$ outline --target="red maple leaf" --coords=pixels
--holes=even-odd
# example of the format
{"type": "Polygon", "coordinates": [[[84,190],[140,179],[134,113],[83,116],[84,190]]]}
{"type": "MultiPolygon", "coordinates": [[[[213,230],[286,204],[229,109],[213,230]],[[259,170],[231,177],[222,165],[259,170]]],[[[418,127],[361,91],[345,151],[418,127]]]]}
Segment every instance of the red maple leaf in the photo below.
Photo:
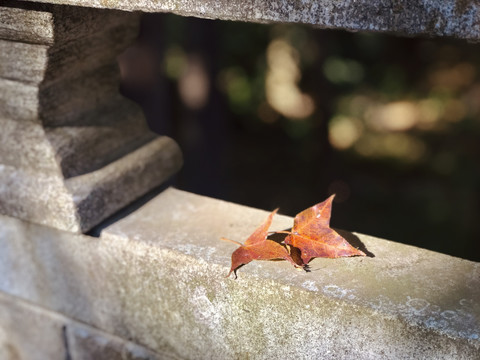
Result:
{"type": "Polygon", "coordinates": [[[231,241],[241,246],[233,252],[231,259],[232,263],[230,271],[227,277],[233,272],[236,274],[236,270],[242,265],[247,264],[253,260],[263,260],[284,259],[290,262],[295,266],[298,266],[292,259],[286,248],[275,241],[267,239],[268,231],[274,216],[279,209],[275,209],[268,217],[248,238],[243,245],[236,241],[224,238],[221,239],[224,240],[231,241]]]}
{"type": "Polygon", "coordinates": [[[295,216],[293,229],[288,234],[284,241],[287,244],[300,249],[302,261],[306,264],[313,258],[318,257],[335,258],[353,256],[367,256],[363,252],[351,246],[346,240],[330,227],[330,222],[332,202],[335,195],[331,195],[328,199],[305,210],[295,216]]]}

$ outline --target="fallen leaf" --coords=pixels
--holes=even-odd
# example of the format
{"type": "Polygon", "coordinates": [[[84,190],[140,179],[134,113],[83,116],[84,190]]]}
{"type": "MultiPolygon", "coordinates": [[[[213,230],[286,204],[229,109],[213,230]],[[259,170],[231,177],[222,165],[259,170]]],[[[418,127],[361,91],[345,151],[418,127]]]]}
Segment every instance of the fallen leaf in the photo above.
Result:
{"type": "Polygon", "coordinates": [[[294,226],[285,239],[284,243],[300,249],[302,261],[306,264],[313,258],[318,257],[334,258],[353,256],[366,256],[366,254],[350,245],[346,240],[330,227],[330,222],[332,202],[335,195],[331,195],[328,199],[305,210],[296,215],[294,219],[294,226]]]}
{"type": "Polygon", "coordinates": [[[232,253],[232,263],[230,271],[227,277],[233,272],[236,274],[236,270],[242,265],[247,264],[253,260],[263,260],[284,259],[290,262],[295,266],[298,266],[291,258],[289,253],[285,247],[274,241],[267,239],[268,231],[274,216],[279,209],[275,209],[268,217],[249,237],[245,242],[245,244],[242,244],[236,241],[224,238],[221,240],[231,241],[241,246],[232,253]]]}

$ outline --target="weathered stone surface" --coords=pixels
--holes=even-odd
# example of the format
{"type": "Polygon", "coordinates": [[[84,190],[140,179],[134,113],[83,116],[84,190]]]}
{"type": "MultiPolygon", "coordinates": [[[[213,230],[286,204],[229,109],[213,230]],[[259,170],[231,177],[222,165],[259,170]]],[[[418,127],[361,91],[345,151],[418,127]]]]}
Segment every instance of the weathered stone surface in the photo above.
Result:
{"type": "Polygon", "coordinates": [[[81,74],[70,77],[61,81],[52,83],[47,86],[40,86],[40,116],[46,126],[56,126],[78,124],[87,121],[90,126],[94,121],[85,118],[84,114],[91,114],[95,109],[105,107],[105,104],[114,103],[119,107],[123,101],[129,102],[119,94],[118,90],[120,81],[119,76],[119,71],[113,59],[112,63],[106,66],[96,69],[88,74],[81,74]]]}
{"type": "Polygon", "coordinates": [[[0,78],[4,78],[12,80],[16,80],[24,82],[37,84],[43,80],[44,74],[47,64],[47,54],[48,46],[10,41],[2,40],[0,38],[0,78]]]}
{"type": "Polygon", "coordinates": [[[38,223],[74,232],[85,232],[118,210],[164,181],[179,169],[182,163],[181,152],[176,143],[168,137],[159,137],[97,170],[65,180],[57,168],[56,177],[53,170],[49,173],[37,172],[28,168],[23,168],[0,164],[0,213],[6,214],[38,223]]]}
{"type": "Polygon", "coordinates": [[[158,185],[180,168],[182,162],[180,150],[172,139],[159,138],[150,131],[139,107],[119,94],[119,71],[115,58],[137,35],[139,14],[95,9],[26,3],[7,1],[0,8],[0,40],[0,66],[0,125],[3,130],[0,134],[0,213],[74,232],[87,231],[110,215],[158,185]]]}
{"type": "MultiPolygon", "coordinates": [[[[103,21],[103,27],[93,32],[86,33],[61,46],[51,47],[49,52],[48,67],[49,72],[43,83],[47,85],[49,81],[57,81],[62,78],[76,79],[84,74],[89,74],[93,70],[101,68],[107,65],[112,65],[116,63],[117,56],[132,43],[138,35],[138,14],[132,14],[110,11],[99,11],[103,21]],[[111,15],[121,14],[121,17],[111,15]]],[[[96,21],[91,21],[90,26],[96,27],[95,23],[99,22],[97,17],[96,21]]],[[[118,72],[113,78],[118,79],[118,72]]]]}
{"type": "Polygon", "coordinates": [[[163,360],[176,359],[167,354],[160,354],[156,353],[136,344],[100,331],[76,323],[69,326],[68,330],[69,348],[73,360],[110,359],[135,360],[163,360]]]}
{"type": "MultiPolygon", "coordinates": [[[[299,272],[286,262],[253,262],[240,269],[238,280],[224,277],[228,272],[233,245],[218,240],[222,235],[242,242],[266,216],[266,212],[169,189],[132,214],[103,231],[100,239],[70,234],[4,217],[0,217],[0,290],[23,298],[124,338],[129,338],[158,352],[168,353],[180,358],[320,358],[324,359],[439,358],[477,359],[480,348],[480,264],[359,234],[354,234],[375,257],[339,259],[314,259],[311,263],[312,273],[299,272]]],[[[272,225],[272,231],[291,227],[292,218],[279,215],[272,225]]]]}
{"type": "Polygon", "coordinates": [[[6,165],[0,164],[0,214],[9,214],[12,216],[41,224],[75,232],[80,232],[80,223],[72,195],[67,189],[59,170],[57,170],[57,176],[54,176],[50,173],[43,173],[6,165]]]}
{"type": "Polygon", "coordinates": [[[61,176],[59,167],[55,157],[55,151],[50,142],[46,137],[45,129],[39,122],[21,121],[0,117],[0,159],[0,163],[6,166],[14,167],[32,172],[40,172],[54,176],[61,176]]]}
{"type": "Polygon", "coordinates": [[[167,359],[171,358],[166,354],[157,354],[139,345],[74,321],[58,313],[49,311],[10,295],[0,292],[0,360],[18,360],[22,359],[37,360],[80,360],[101,359],[144,360],[167,359]]]}
{"type": "Polygon", "coordinates": [[[456,0],[409,0],[405,1],[361,0],[307,0],[303,1],[289,0],[221,0],[171,0],[167,1],[145,0],[34,0],[40,2],[126,10],[137,10],[149,12],[170,12],[187,16],[255,22],[273,22],[302,23],[327,28],[339,28],[355,31],[371,31],[392,32],[405,35],[451,36],[476,41],[480,41],[480,5],[477,1],[467,0],[460,1],[456,0]]]}
{"type": "Polygon", "coordinates": [[[65,16],[71,19],[62,26],[75,33],[75,37],[71,39],[58,39],[58,28],[56,46],[52,47],[54,38],[54,18],[53,13],[0,7],[0,39],[9,39],[0,41],[0,77],[30,83],[47,83],[51,80],[58,81],[61,77],[77,78],[93,70],[109,64],[114,65],[116,56],[133,42],[137,34],[137,26],[138,15],[119,12],[98,10],[94,11],[103,17],[102,27],[99,29],[98,19],[91,15],[92,9],[76,9],[72,11],[75,16],[82,19],[83,23],[72,20],[72,13],[66,13],[64,8],[61,14],[57,10],[57,16],[65,16]],[[43,44],[42,36],[29,34],[27,39],[21,36],[32,30],[34,20],[39,30],[49,29],[47,45],[33,43],[36,39],[43,44]],[[7,14],[10,24],[3,24],[2,21],[7,14]],[[48,66],[49,78],[43,79],[48,66]],[[15,32],[7,34],[5,30],[13,28],[15,32]],[[27,24],[22,23],[23,19],[29,19],[27,24]],[[14,21],[15,16],[22,18],[14,21]],[[67,26],[73,22],[74,25],[67,26]]]}
{"type": "MultiPolygon", "coordinates": [[[[84,113],[90,114],[95,109],[116,101],[118,106],[124,99],[118,94],[119,80],[119,72],[116,62],[116,56],[132,42],[137,33],[139,15],[135,14],[79,8],[72,8],[68,12],[65,7],[45,7],[50,11],[49,26],[54,32],[56,42],[50,46],[26,44],[10,41],[0,41],[0,50],[2,50],[0,70],[0,116],[21,120],[41,120],[46,126],[58,126],[66,124],[85,122],[84,113]],[[76,32],[74,36],[68,32],[76,32]],[[39,88],[34,85],[41,83],[39,88]]],[[[1,7],[0,11],[10,14],[15,9],[1,7]]],[[[22,10],[26,16],[30,14],[31,10],[22,10]]],[[[18,31],[28,31],[24,27],[19,27],[18,31]]]]}
{"type": "Polygon", "coordinates": [[[128,21],[134,17],[138,17],[138,14],[130,14],[119,11],[98,10],[93,11],[87,8],[79,7],[52,6],[14,0],[3,0],[0,7],[0,38],[4,39],[36,44],[53,45],[54,43],[59,44],[82,38],[105,30],[111,27],[119,26],[123,25],[128,27],[128,21]],[[98,16],[103,18],[105,22],[98,22],[98,16]]]}
{"type": "Polygon", "coordinates": [[[105,166],[153,139],[155,135],[150,131],[143,117],[141,109],[135,104],[126,101],[124,102],[116,103],[117,107],[113,108],[114,102],[110,107],[96,109],[90,113],[84,114],[85,118],[83,123],[66,126],[46,128],[46,136],[57,154],[64,177],[69,178],[91,172],[105,166]]]}
{"type": "Polygon", "coordinates": [[[61,317],[43,310],[35,307],[17,298],[0,293],[0,359],[5,360],[21,360],[25,359],[34,360],[43,360],[47,359],[54,360],[62,360],[66,359],[66,351],[62,331],[63,322],[61,317]]]}
{"type": "Polygon", "coordinates": [[[47,128],[36,122],[0,119],[0,150],[2,164],[0,164],[0,213],[6,214],[35,222],[76,232],[86,231],[122,207],[161,183],[178,170],[182,163],[181,151],[173,140],[165,137],[154,138],[153,134],[146,132],[146,125],[138,115],[129,121],[125,113],[120,114],[116,110],[107,114],[113,120],[110,125],[104,123],[102,127],[95,128],[95,126],[47,128]],[[61,154],[62,168],[67,171],[62,174],[57,159],[57,154],[61,154]],[[125,115],[117,124],[113,118],[121,115],[125,115]],[[116,143],[121,146],[113,147],[116,143]]]}
{"type": "Polygon", "coordinates": [[[66,185],[72,195],[80,219],[80,231],[85,232],[116,211],[163,182],[180,169],[182,162],[181,152],[176,142],[167,137],[159,137],[98,170],[68,179],[66,185]]]}
{"type": "Polygon", "coordinates": [[[38,93],[39,91],[37,86],[16,81],[0,78],[0,117],[4,118],[17,119],[22,121],[26,120],[31,121],[36,121],[38,118],[38,110],[39,106],[38,101],[38,93]]]}
{"type": "Polygon", "coordinates": [[[39,44],[53,44],[54,39],[53,24],[53,17],[51,13],[37,10],[27,10],[16,8],[10,8],[4,6],[15,4],[15,1],[3,1],[0,7],[0,38],[3,39],[39,44]]]}

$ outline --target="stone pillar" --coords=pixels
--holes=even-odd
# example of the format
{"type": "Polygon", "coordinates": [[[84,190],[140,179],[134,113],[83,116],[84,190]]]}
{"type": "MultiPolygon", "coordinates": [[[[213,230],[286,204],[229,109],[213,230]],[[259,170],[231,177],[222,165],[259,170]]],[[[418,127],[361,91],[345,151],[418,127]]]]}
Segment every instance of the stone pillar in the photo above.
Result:
{"type": "Polygon", "coordinates": [[[140,14],[106,10],[12,2],[8,1],[0,6],[0,213],[72,232],[85,232],[119,209],[161,183],[181,166],[181,152],[174,141],[166,137],[158,137],[149,130],[140,108],[119,94],[119,71],[115,59],[136,37],[140,14]]]}

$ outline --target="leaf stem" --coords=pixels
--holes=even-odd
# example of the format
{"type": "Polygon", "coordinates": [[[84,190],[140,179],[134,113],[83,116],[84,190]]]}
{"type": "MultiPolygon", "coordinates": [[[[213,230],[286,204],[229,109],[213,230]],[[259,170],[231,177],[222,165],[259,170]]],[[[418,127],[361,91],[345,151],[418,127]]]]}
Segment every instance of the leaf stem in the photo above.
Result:
{"type": "Polygon", "coordinates": [[[221,240],[231,242],[241,246],[245,246],[243,244],[237,241],[222,237],[222,238],[219,239],[221,240]]]}
{"type": "Polygon", "coordinates": [[[274,234],[278,233],[283,234],[292,234],[292,232],[288,231],[273,231],[268,233],[269,234],[274,234]]]}

